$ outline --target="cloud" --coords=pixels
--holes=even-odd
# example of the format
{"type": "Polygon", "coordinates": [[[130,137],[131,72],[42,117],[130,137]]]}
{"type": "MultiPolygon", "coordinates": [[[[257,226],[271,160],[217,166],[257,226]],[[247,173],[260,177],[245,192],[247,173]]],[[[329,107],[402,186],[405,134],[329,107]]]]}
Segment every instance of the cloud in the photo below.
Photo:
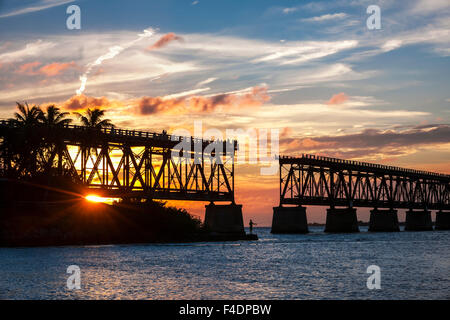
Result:
{"type": "Polygon", "coordinates": [[[211,89],[209,88],[199,88],[197,89],[189,90],[164,96],[165,99],[177,98],[194,95],[203,92],[208,91],[211,89]]]}
{"type": "Polygon", "coordinates": [[[199,87],[212,82],[218,79],[214,77],[211,77],[207,79],[199,82],[196,85],[196,87],[199,87]]]}
{"type": "Polygon", "coordinates": [[[352,134],[333,136],[329,135],[325,136],[310,137],[301,139],[289,138],[285,138],[280,141],[280,145],[285,152],[290,153],[295,153],[310,152],[337,156],[337,154],[355,157],[359,157],[370,156],[376,154],[392,154],[399,155],[424,145],[444,144],[450,141],[450,125],[427,125],[429,126],[414,127],[402,131],[390,130],[367,129],[361,132],[352,134]]]}
{"type": "Polygon", "coordinates": [[[162,97],[143,97],[138,100],[138,109],[139,113],[144,115],[153,114],[172,111],[173,112],[181,111],[180,109],[184,108],[186,100],[182,98],[165,99],[162,97]]]}
{"type": "Polygon", "coordinates": [[[39,72],[46,75],[47,76],[54,76],[58,75],[63,71],[69,68],[73,68],[76,65],[74,61],[66,63],[59,63],[57,62],[49,64],[40,68],[39,72]]]}
{"type": "Polygon", "coordinates": [[[343,92],[336,94],[331,97],[331,98],[327,103],[328,105],[332,105],[341,104],[347,101],[348,101],[349,97],[343,92]]]}
{"type": "Polygon", "coordinates": [[[20,74],[29,75],[36,75],[41,74],[45,75],[49,77],[59,75],[63,71],[67,69],[75,66],[75,62],[61,63],[56,62],[43,66],[38,69],[36,68],[43,63],[36,61],[20,65],[19,67],[15,72],[20,74]]]}
{"type": "Polygon", "coordinates": [[[403,40],[393,39],[385,42],[381,47],[382,51],[384,52],[388,52],[396,49],[401,47],[403,42],[401,41],[403,40]]]}
{"type": "Polygon", "coordinates": [[[172,32],[164,35],[157,41],[152,45],[147,48],[147,50],[152,50],[161,48],[167,45],[171,42],[176,40],[181,41],[183,41],[183,38],[179,36],[172,32]]]}
{"type": "Polygon", "coordinates": [[[326,14],[324,15],[307,18],[301,19],[301,21],[310,22],[321,22],[330,20],[343,19],[348,17],[349,16],[345,13],[335,13],[333,14],[326,14]]]}
{"type": "Polygon", "coordinates": [[[75,95],[63,102],[59,104],[64,110],[77,111],[85,110],[87,108],[98,108],[102,109],[114,107],[118,104],[123,105],[115,101],[111,101],[105,97],[101,97],[99,98],[82,95],[75,95]]]}
{"type": "Polygon", "coordinates": [[[3,14],[0,15],[0,18],[15,16],[28,13],[35,12],[58,6],[72,2],[76,1],[74,0],[41,0],[34,4],[24,8],[16,9],[7,13],[3,14]]]}
{"type": "Polygon", "coordinates": [[[19,67],[15,72],[20,74],[29,75],[36,75],[37,73],[37,71],[35,71],[35,68],[42,64],[40,63],[42,62],[34,61],[36,62],[32,62],[21,65],[19,67]]]}
{"type": "Polygon", "coordinates": [[[267,95],[267,88],[263,87],[253,87],[250,91],[242,94],[225,93],[206,97],[207,96],[194,96],[177,98],[157,97],[143,97],[137,100],[138,110],[139,114],[151,114],[162,113],[181,114],[190,112],[199,113],[210,113],[217,110],[219,108],[225,108],[228,110],[231,108],[242,108],[259,106],[270,100],[270,96],[267,95]]]}
{"type": "Polygon", "coordinates": [[[283,8],[282,12],[285,14],[288,14],[296,11],[299,9],[296,7],[293,7],[289,8],[283,8]]]}
{"type": "Polygon", "coordinates": [[[239,94],[229,93],[218,94],[210,96],[200,96],[194,95],[186,96],[188,92],[166,96],[154,97],[147,96],[122,100],[113,100],[106,97],[99,97],[87,96],[83,94],[79,95],[75,95],[64,101],[58,103],[50,102],[43,104],[45,105],[56,104],[65,110],[74,111],[81,111],[87,108],[93,108],[108,109],[123,116],[135,116],[136,112],[141,115],[158,114],[165,114],[178,115],[194,113],[210,113],[220,108],[235,109],[249,108],[259,106],[270,100],[265,87],[253,87],[239,94]]]}
{"type": "Polygon", "coordinates": [[[24,48],[0,54],[0,62],[16,62],[21,61],[25,58],[32,56],[36,56],[41,55],[46,51],[54,47],[56,44],[52,42],[45,42],[41,40],[38,40],[33,42],[25,44],[24,48]]]}
{"type": "Polygon", "coordinates": [[[411,12],[417,14],[428,14],[432,13],[445,11],[450,9],[450,5],[448,1],[449,0],[418,0],[415,5],[412,9],[411,12]]]}
{"type": "Polygon", "coordinates": [[[251,62],[257,63],[262,62],[274,62],[282,65],[303,63],[335,54],[341,51],[350,49],[355,47],[358,45],[358,41],[354,40],[346,40],[342,41],[329,42],[325,41],[314,41],[298,43],[298,42],[286,45],[279,45],[278,47],[270,48],[269,50],[265,49],[265,51],[269,51],[270,53],[260,58],[255,59],[251,62]]]}
{"type": "Polygon", "coordinates": [[[84,92],[88,78],[88,76],[94,67],[101,65],[105,60],[112,59],[123,51],[131,47],[140,41],[145,38],[151,37],[155,31],[151,28],[143,29],[143,33],[138,34],[138,37],[131,41],[121,46],[116,45],[109,47],[108,52],[98,57],[94,62],[90,63],[86,66],[87,68],[83,75],[79,78],[81,82],[80,87],[76,92],[77,94],[81,94],[84,92]]]}

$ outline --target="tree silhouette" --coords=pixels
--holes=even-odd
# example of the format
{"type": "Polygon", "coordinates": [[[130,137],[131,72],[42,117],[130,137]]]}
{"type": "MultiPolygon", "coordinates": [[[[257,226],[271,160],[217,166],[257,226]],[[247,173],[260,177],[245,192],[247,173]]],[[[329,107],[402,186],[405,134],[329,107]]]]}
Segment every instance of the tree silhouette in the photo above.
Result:
{"type": "Polygon", "coordinates": [[[42,151],[42,158],[44,158],[46,163],[44,169],[47,173],[52,169],[54,160],[57,155],[58,157],[57,166],[58,174],[62,173],[63,166],[63,162],[62,160],[65,147],[64,143],[57,134],[52,132],[54,128],[63,126],[67,125],[72,122],[72,119],[65,118],[71,113],[67,112],[61,112],[60,109],[53,105],[47,107],[46,113],[42,112],[40,116],[40,120],[43,125],[47,127],[48,133],[47,138],[45,142],[45,146],[42,151]]]}
{"type": "Polygon", "coordinates": [[[40,154],[42,145],[42,137],[40,137],[34,133],[34,128],[40,124],[41,118],[43,113],[40,107],[35,105],[31,107],[25,102],[24,104],[17,102],[18,112],[14,112],[14,118],[8,120],[22,128],[19,134],[8,137],[2,146],[2,153],[7,154],[8,159],[14,163],[15,170],[14,174],[18,176],[35,175],[38,170],[38,155],[40,154]]]}
{"type": "MultiPolygon", "coordinates": [[[[17,112],[14,113],[14,118],[9,119],[19,130],[6,135],[0,143],[0,152],[5,160],[5,167],[10,175],[17,177],[30,178],[41,175],[49,177],[55,174],[59,176],[65,173],[63,158],[67,156],[67,152],[63,137],[60,133],[61,128],[72,122],[72,119],[68,118],[69,112],[64,112],[54,105],[48,106],[44,112],[39,106],[29,106],[28,103],[21,103],[17,102],[17,112]]],[[[97,108],[93,109],[88,109],[83,114],[79,113],[75,113],[81,122],[89,131],[82,134],[83,138],[83,151],[82,156],[89,157],[92,150],[97,155],[97,146],[93,142],[96,138],[98,134],[102,134],[100,130],[104,128],[115,128],[110,119],[104,119],[105,111],[97,108]]]]}
{"type": "Polygon", "coordinates": [[[50,127],[55,126],[64,126],[72,122],[72,119],[65,118],[71,113],[67,112],[61,112],[59,108],[58,108],[53,105],[51,105],[47,107],[46,113],[42,112],[41,113],[39,119],[43,124],[50,127]]]}
{"type": "Polygon", "coordinates": [[[105,111],[97,108],[93,109],[88,108],[84,115],[78,112],[74,113],[79,119],[84,126],[91,128],[101,129],[102,128],[112,128],[116,127],[112,123],[110,119],[101,119],[104,117],[105,111]]]}
{"type": "MultiPolygon", "coordinates": [[[[74,113],[79,119],[82,124],[86,127],[90,129],[100,130],[103,128],[115,128],[114,124],[112,124],[110,119],[101,119],[104,117],[105,111],[97,108],[93,109],[88,108],[84,115],[78,112],[74,113]]],[[[96,156],[98,155],[98,151],[96,146],[92,145],[91,140],[83,142],[83,148],[82,157],[90,157],[92,150],[96,156]]]]}
{"type": "Polygon", "coordinates": [[[34,106],[30,108],[28,104],[29,103],[22,104],[18,102],[15,103],[17,103],[17,107],[19,110],[19,112],[15,112],[14,115],[15,119],[9,119],[20,125],[30,126],[39,124],[41,118],[43,113],[39,106],[34,106]]]}

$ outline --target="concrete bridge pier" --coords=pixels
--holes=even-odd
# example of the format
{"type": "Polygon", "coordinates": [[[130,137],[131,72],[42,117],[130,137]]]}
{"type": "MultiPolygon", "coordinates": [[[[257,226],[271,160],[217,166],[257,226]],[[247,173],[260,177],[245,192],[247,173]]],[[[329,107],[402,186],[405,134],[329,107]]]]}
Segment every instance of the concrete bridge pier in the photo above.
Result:
{"type": "Polygon", "coordinates": [[[450,211],[445,212],[441,210],[436,213],[435,230],[450,230],[450,211]]]}
{"type": "Polygon", "coordinates": [[[429,231],[433,230],[432,224],[431,213],[430,211],[426,210],[421,210],[415,211],[411,209],[406,212],[405,231],[429,231]]]}
{"type": "Polygon", "coordinates": [[[206,210],[205,215],[205,220],[204,224],[211,234],[230,236],[245,237],[245,233],[243,221],[242,210],[242,205],[233,204],[219,205],[212,203],[205,206],[206,210]]]}
{"type": "Polygon", "coordinates": [[[289,234],[308,233],[308,227],[306,213],[306,207],[301,206],[289,207],[284,207],[280,206],[273,208],[273,216],[271,233],[278,234],[285,233],[289,234]]]}
{"type": "Polygon", "coordinates": [[[326,226],[324,231],[332,233],[345,232],[359,232],[357,217],[356,212],[356,208],[332,208],[328,209],[327,208],[326,226]]]}
{"type": "Polygon", "coordinates": [[[398,219],[397,210],[392,209],[388,209],[382,210],[376,208],[370,211],[370,218],[369,227],[368,231],[377,232],[385,232],[400,231],[398,219]]]}

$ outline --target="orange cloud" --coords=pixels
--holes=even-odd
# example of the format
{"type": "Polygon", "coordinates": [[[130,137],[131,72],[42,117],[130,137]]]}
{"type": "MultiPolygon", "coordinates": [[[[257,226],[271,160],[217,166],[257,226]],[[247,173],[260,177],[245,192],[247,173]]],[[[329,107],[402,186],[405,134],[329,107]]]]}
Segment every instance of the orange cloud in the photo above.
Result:
{"type": "Polygon", "coordinates": [[[95,97],[83,95],[75,95],[64,101],[57,103],[53,102],[44,104],[43,106],[54,104],[65,110],[74,111],[81,111],[87,108],[113,109],[122,108],[122,110],[130,110],[131,113],[135,113],[143,115],[154,114],[178,114],[212,112],[220,107],[231,108],[238,108],[253,107],[261,105],[265,102],[270,100],[270,96],[267,95],[267,88],[263,87],[255,87],[245,94],[221,94],[209,97],[199,96],[182,97],[176,98],[154,97],[142,97],[137,99],[123,100],[111,100],[105,97],[95,97]]]}
{"type": "Polygon", "coordinates": [[[144,114],[169,113],[170,111],[175,112],[179,109],[184,106],[185,100],[183,99],[165,99],[162,97],[143,97],[138,100],[138,105],[139,113],[144,114]]]}
{"type": "Polygon", "coordinates": [[[28,75],[33,75],[42,74],[48,76],[48,77],[57,75],[66,69],[70,68],[75,66],[75,62],[64,63],[60,63],[56,62],[43,66],[37,70],[35,69],[43,63],[36,61],[21,65],[15,72],[18,73],[28,75]]]}
{"type": "Polygon", "coordinates": [[[109,100],[105,97],[96,98],[83,95],[75,95],[70,98],[61,104],[60,105],[63,109],[68,110],[83,110],[87,108],[100,108],[102,109],[111,107],[116,105],[118,102],[113,102],[109,100]]]}
{"type": "Polygon", "coordinates": [[[37,61],[33,62],[32,62],[21,65],[16,71],[16,73],[24,74],[29,75],[34,75],[38,73],[34,70],[37,66],[41,65],[41,63],[37,61]]]}
{"type": "Polygon", "coordinates": [[[327,103],[327,104],[332,105],[341,104],[347,101],[350,98],[343,92],[336,94],[331,97],[331,98],[327,103]]]}
{"type": "Polygon", "coordinates": [[[139,114],[172,113],[180,113],[193,112],[200,113],[205,112],[207,113],[215,111],[218,107],[235,108],[252,107],[259,106],[270,100],[270,96],[267,93],[267,88],[263,87],[254,87],[250,92],[243,94],[230,94],[226,93],[208,97],[200,96],[193,96],[185,98],[172,98],[166,99],[163,97],[143,97],[137,101],[139,114]]]}
{"type": "Polygon", "coordinates": [[[183,41],[183,38],[179,36],[174,33],[168,33],[163,36],[156,42],[152,45],[147,48],[147,50],[152,50],[160,48],[165,46],[169,43],[175,40],[182,41],[183,41]]]}
{"type": "Polygon", "coordinates": [[[41,74],[45,74],[47,76],[54,76],[59,74],[63,71],[69,68],[71,68],[75,66],[75,62],[71,61],[73,62],[65,63],[59,63],[57,62],[46,65],[40,68],[39,71],[41,74]]]}

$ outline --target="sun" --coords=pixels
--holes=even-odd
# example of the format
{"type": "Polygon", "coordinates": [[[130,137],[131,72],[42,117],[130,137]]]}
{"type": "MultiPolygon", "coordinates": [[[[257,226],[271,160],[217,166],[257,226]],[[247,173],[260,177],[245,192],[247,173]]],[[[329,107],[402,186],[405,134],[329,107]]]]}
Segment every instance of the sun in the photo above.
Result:
{"type": "Polygon", "coordinates": [[[121,199],[117,198],[114,198],[102,197],[95,194],[88,194],[90,195],[86,195],[85,198],[87,201],[95,203],[99,203],[114,204],[114,203],[119,201],[121,199]]]}
{"type": "Polygon", "coordinates": [[[94,194],[90,194],[90,195],[85,196],[85,198],[87,201],[94,202],[105,202],[109,199],[101,197],[94,194]]]}

